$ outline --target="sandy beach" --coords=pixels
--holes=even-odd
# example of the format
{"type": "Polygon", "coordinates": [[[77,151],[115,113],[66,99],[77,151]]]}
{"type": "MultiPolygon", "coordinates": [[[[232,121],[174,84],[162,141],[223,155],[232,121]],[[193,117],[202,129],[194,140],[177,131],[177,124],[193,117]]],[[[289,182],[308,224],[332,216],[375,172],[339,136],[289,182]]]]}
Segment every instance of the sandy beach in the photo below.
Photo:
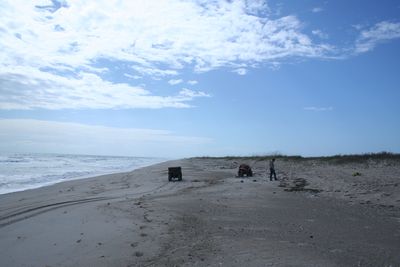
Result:
{"type": "Polygon", "coordinates": [[[162,163],[129,172],[66,182],[33,190],[0,195],[0,266],[231,266],[400,266],[400,160],[394,159],[364,160],[344,162],[338,162],[313,159],[277,158],[276,165],[279,181],[269,181],[267,174],[267,160],[258,158],[192,158],[162,163]],[[168,182],[166,169],[170,166],[182,166],[183,182],[168,182]],[[240,163],[248,163],[253,169],[254,177],[237,178],[237,169],[240,163]]]}

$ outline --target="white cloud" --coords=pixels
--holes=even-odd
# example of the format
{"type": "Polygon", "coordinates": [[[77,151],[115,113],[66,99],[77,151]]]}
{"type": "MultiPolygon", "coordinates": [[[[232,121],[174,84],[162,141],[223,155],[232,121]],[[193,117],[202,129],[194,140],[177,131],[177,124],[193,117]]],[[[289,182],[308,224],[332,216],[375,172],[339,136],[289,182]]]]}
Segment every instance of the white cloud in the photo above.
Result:
{"type": "Polygon", "coordinates": [[[155,79],[159,79],[166,76],[173,76],[178,75],[178,72],[176,70],[168,69],[162,69],[151,67],[136,66],[132,66],[132,69],[136,71],[142,75],[148,75],[154,78],[155,79]]]}
{"type": "Polygon", "coordinates": [[[320,30],[312,30],[312,34],[319,37],[319,38],[324,39],[328,39],[329,37],[329,35],[325,33],[320,30]]]}
{"type": "Polygon", "coordinates": [[[306,35],[301,32],[302,24],[294,15],[271,20],[265,15],[269,8],[263,0],[251,1],[245,0],[229,2],[223,0],[209,1],[186,1],[182,0],[144,1],[135,0],[131,1],[103,0],[89,2],[82,0],[75,0],[55,6],[53,1],[41,1],[5,0],[0,2],[0,72],[1,86],[0,109],[26,109],[39,108],[52,109],[75,108],[138,108],[185,107],[190,106],[179,95],[166,97],[152,95],[150,89],[146,90],[140,86],[113,82],[102,78],[104,73],[111,70],[98,63],[106,60],[111,62],[122,62],[133,70],[123,75],[134,80],[143,76],[159,79],[178,75],[183,68],[191,68],[195,71],[201,72],[223,67],[235,68],[249,64],[253,66],[264,62],[277,61],[292,57],[322,57],[331,50],[330,46],[315,43],[306,35]]]}
{"type": "Polygon", "coordinates": [[[379,44],[393,39],[400,38],[400,23],[385,21],[383,21],[376,24],[372,27],[366,30],[362,30],[356,42],[355,49],[355,53],[362,53],[367,52],[372,50],[379,44]]]}
{"type": "Polygon", "coordinates": [[[172,79],[167,82],[171,85],[176,85],[181,83],[184,81],[181,79],[172,79]]]}
{"type": "Polygon", "coordinates": [[[303,109],[307,111],[313,111],[317,112],[332,111],[333,109],[333,107],[316,107],[310,106],[312,107],[304,107],[303,109]]]}
{"type": "Polygon", "coordinates": [[[195,85],[198,84],[198,81],[194,80],[190,80],[186,82],[191,85],[195,85]]]}
{"type": "MultiPolygon", "coordinates": [[[[148,76],[154,79],[171,79],[185,71],[203,72],[220,68],[229,68],[240,74],[245,74],[247,69],[265,64],[276,66],[293,58],[334,58],[340,49],[322,42],[328,36],[317,30],[308,35],[303,32],[303,23],[295,16],[275,17],[264,0],[211,1],[199,0],[130,1],[102,0],[88,2],[84,0],[71,0],[56,7],[49,1],[2,0],[0,4],[0,76],[7,89],[1,88],[0,108],[83,108],[186,107],[190,104],[176,101],[176,96],[163,97],[152,95],[151,88],[146,90],[132,83],[138,78],[148,76]],[[124,76],[131,78],[130,84],[120,84],[104,78],[115,62],[130,68],[124,76]],[[40,5],[49,7],[38,9],[40,5]],[[47,86],[36,86],[41,83],[47,86]],[[76,96],[78,101],[72,101],[76,96]]],[[[381,22],[370,29],[362,31],[353,50],[359,53],[372,50],[378,43],[400,37],[399,23],[381,22]]],[[[313,12],[322,12],[322,7],[314,7],[313,12]]]]}
{"type": "Polygon", "coordinates": [[[103,80],[96,74],[81,72],[75,77],[63,77],[47,72],[43,72],[34,68],[20,67],[9,67],[7,70],[3,69],[0,73],[0,109],[33,109],[37,108],[52,109],[102,109],[115,108],[119,109],[134,108],[163,108],[167,107],[178,108],[186,108],[191,106],[187,103],[197,97],[202,97],[202,94],[193,94],[192,97],[184,97],[180,94],[173,96],[160,96],[152,95],[151,92],[140,86],[134,86],[124,83],[113,83],[103,80]],[[26,73],[32,74],[30,78],[26,73]]]}
{"type": "Polygon", "coordinates": [[[126,128],[117,128],[111,127],[62,122],[46,121],[26,119],[0,119],[0,151],[29,152],[75,153],[92,154],[121,155],[163,156],[174,157],[182,156],[182,154],[189,153],[190,149],[198,149],[202,146],[212,143],[212,139],[203,137],[189,136],[182,136],[166,130],[126,128]],[[172,155],[170,151],[178,154],[178,149],[180,154],[172,155]]]}
{"type": "Polygon", "coordinates": [[[314,7],[311,11],[314,13],[318,13],[323,11],[324,9],[320,7],[314,7]]]}
{"type": "Polygon", "coordinates": [[[245,2],[246,10],[249,14],[253,14],[255,15],[262,14],[270,11],[269,10],[266,0],[246,0],[245,2]]]}
{"type": "Polygon", "coordinates": [[[137,79],[141,79],[142,77],[138,75],[133,75],[125,73],[124,72],[124,76],[128,77],[129,78],[137,80],[137,79]]]}
{"type": "Polygon", "coordinates": [[[183,88],[179,93],[180,96],[184,98],[192,99],[196,97],[210,97],[210,95],[204,92],[200,91],[195,91],[185,88],[183,88]]]}
{"type": "Polygon", "coordinates": [[[244,68],[239,68],[232,71],[240,75],[246,75],[247,74],[247,70],[244,68]]]}
{"type": "Polygon", "coordinates": [[[0,7],[2,15],[0,25],[4,29],[1,33],[1,41],[3,64],[20,64],[41,67],[54,67],[67,66],[75,68],[92,64],[96,59],[103,58],[130,62],[143,74],[153,75],[161,73],[160,64],[166,66],[168,71],[163,75],[169,75],[185,66],[194,65],[196,70],[202,71],[230,65],[235,63],[253,61],[260,62],[285,58],[293,56],[320,57],[330,49],[326,46],[314,44],[309,37],[301,32],[301,23],[294,15],[275,19],[255,15],[268,8],[264,1],[189,1],[177,0],[155,1],[121,1],[101,0],[89,3],[83,0],[69,1],[67,5],[52,13],[48,10],[35,8],[35,1],[28,3],[22,0],[4,0],[0,7]]]}
{"type": "Polygon", "coordinates": [[[269,67],[270,69],[275,71],[280,69],[281,65],[279,62],[271,62],[269,67]]]}

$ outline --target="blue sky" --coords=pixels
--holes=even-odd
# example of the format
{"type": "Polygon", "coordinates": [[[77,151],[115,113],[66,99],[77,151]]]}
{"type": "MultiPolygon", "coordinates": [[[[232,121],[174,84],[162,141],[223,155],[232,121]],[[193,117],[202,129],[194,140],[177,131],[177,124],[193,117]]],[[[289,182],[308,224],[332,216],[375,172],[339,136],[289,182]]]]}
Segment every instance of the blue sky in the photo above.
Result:
{"type": "Polygon", "coordinates": [[[163,1],[5,1],[0,2],[0,152],[35,152],[172,157],[238,155],[261,155],[275,152],[308,156],[386,151],[400,152],[400,87],[400,3],[394,0],[376,1],[349,0],[315,1],[310,0],[284,1],[167,0],[163,1]]]}

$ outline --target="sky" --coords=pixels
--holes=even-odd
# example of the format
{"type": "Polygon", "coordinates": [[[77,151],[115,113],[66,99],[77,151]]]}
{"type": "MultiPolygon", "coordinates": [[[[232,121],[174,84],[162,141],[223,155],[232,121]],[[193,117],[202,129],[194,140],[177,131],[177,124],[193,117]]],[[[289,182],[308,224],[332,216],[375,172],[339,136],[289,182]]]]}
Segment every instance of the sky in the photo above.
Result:
{"type": "Polygon", "coordinates": [[[400,2],[396,0],[300,0],[292,1],[270,0],[130,0],[56,0],[48,1],[0,0],[0,153],[55,153],[162,157],[175,158],[197,156],[255,155],[280,154],[311,156],[381,152],[400,152],[400,2]]]}

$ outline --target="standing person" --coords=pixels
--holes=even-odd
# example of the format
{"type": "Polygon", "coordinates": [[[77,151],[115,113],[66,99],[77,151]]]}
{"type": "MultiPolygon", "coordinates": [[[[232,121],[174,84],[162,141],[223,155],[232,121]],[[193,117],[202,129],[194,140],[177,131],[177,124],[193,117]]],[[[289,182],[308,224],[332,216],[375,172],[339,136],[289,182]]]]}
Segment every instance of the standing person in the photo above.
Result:
{"type": "Polygon", "coordinates": [[[270,181],[272,181],[272,176],[274,176],[274,180],[276,181],[277,179],[276,175],[274,161],[275,163],[275,158],[272,158],[272,159],[269,164],[270,172],[270,181]]]}

